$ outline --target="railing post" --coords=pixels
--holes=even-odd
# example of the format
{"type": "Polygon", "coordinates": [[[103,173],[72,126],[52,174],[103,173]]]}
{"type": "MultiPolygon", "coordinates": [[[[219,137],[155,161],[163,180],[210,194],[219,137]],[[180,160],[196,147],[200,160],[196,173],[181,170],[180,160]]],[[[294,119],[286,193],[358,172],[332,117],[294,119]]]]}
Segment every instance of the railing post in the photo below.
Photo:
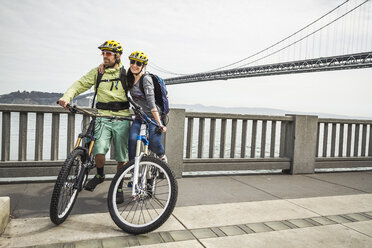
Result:
{"type": "Polygon", "coordinates": [[[28,120],[28,116],[27,112],[20,112],[19,121],[19,140],[18,157],[18,161],[24,161],[26,160],[27,152],[27,129],[28,123],[27,118],[28,120]]]}
{"type": "Polygon", "coordinates": [[[315,166],[315,162],[316,150],[318,139],[317,140],[318,124],[318,116],[297,115],[293,115],[294,119],[292,124],[287,125],[286,135],[287,133],[286,146],[286,155],[291,158],[291,167],[290,174],[297,174],[314,173],[315,166]]]}
{"type": "Polygon", "coordinates": [[[53,113],[52,116],[52,126],[51,145],[51,160],[58,160],[59,138],[59,129],[60,117],[59,113],[53,113]]]}
{"type": "Polygon", "coordinates": [[[1,161],[9,161],[10,157],[10,134],[11,118],[11,114],[10,112],[6,112],[4,111],[2,115],[2,140],[1,157],[1,161]]]}
{"type": "Polygon", "coordinates": [[[165,138],[165,149],[168,160],[168,164],[175,174],[176,178],[181,178],[183,170],[183,157],[184,145],[185,113],[185,109],[171,109],[168,115],[169,117],[169,122],[167,126],[167,130],[165,138]]]}
{"type": "Polygon", "coordinates": [[[43,159],[43,142],[44,124],[44,113],[37,113],[36,116],[36,123],[35,142],[35,161],[38,161],[43,159]]]}

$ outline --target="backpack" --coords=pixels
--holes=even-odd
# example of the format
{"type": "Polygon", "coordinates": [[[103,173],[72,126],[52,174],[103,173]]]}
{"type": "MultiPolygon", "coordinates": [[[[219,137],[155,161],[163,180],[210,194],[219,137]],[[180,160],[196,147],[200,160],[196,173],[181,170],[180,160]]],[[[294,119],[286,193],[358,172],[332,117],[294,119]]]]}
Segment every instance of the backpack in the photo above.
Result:
{"type": "Polygon", "coordinates": [[[100,82],[115,81],[120,81],[127,97],[128,99],[128,89],[126,81],[126,71],[123,65],[120,69],[120,74],[119,78],[107,80],[102,80],[103,74],[101,74],[98,70],[97,80],[95,86],[95,93],[93,97],[92,104],[91,108],[94,108],[94,104],[97,93],[98,88],[100,84],[100,82]]]}
{"type": "Polygon", "coordinates": [[[161,109],[162,113],[161,118],[166,126],[167,122],[167,114],[169,113],[169,109],[168,92],[165,84],[163,80],[163,79],[156,75],[149,73],[147,73],[141,77],[139,83],[140,90],[142,91],[143,95],[145,95],[145,93],[143,83],[143,79],[145,75],[150,75],[152,79],[154,86],[154,88],[155,104],[161,109]]]}

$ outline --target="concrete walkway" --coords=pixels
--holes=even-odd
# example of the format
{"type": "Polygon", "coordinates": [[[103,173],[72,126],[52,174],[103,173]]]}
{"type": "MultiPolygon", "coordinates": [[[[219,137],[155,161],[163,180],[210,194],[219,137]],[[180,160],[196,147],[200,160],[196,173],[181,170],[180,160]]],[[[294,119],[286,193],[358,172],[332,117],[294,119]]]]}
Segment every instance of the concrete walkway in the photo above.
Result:
{"type": "Polygon", "coordinates": [[[151,247],[351,247],[372,247],[372,172],[352,172],[305,175],[258,175],[184,178],[179,180],[179,194],[178,203],[173,215],[162,227],[150,234],[134,236],[122,232],[113,222],[107,212],[106,196],[109,182],[106,182],[92,193],[84,191],[80,194],[72,214],[66,222],[59,226],[53,226],[48,217],[49,202],[53,183],[0,185],[0,196],[10,196],[12,218],[0,240],[0,247],[126,247],[130,246],[151,247]]]}

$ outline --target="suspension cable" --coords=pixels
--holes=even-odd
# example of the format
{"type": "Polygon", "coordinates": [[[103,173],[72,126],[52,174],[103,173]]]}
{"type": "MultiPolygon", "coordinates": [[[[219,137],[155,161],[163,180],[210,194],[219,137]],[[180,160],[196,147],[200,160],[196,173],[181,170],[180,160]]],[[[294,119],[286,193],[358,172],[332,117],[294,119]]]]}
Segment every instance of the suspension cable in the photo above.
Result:
{"type": "Polygon", "coordinates": [[[269,54],[265,56],[248,63],[234,68],[232,69],[239,68],[240,68],[254,63],[263,59],[279,52],[297,43],[314,34],[318,32],[328,26],[355,10],[369,1],[370,0],[365,0],[365,1],[353,8],[339,17],[335,19],[331,22],[323,26],[307,35],[300,39],[280,49],[269,54]]]}
{"type": "MultiPolygon", "coordinates": [[[[270,49],[287,40],[299,33],[305,29],[316,23],[333,12],[341,7],[351,0],[347,0],[345,1],[328,12],[315,20],[309,24],[290,35],[275,43],[266,48],[259,51],[249,56],[237,61],[224,66],[223,66],[213,69],[204,72],[211,72],[223,69],[239,63],[249,59],[262,53],[270,49]]],[[[173,72],[164,69],[159,66],[155,66],[159,68],[155,68],[153,62],[152,65],[154,69],[168,74],[175,75],[180,75],[182,76],[194,74],[196,73],[191,73],[185,74],[173,72]]],[[[198,72],[201,73],[205,73],[203,72],[198,72]]]]}

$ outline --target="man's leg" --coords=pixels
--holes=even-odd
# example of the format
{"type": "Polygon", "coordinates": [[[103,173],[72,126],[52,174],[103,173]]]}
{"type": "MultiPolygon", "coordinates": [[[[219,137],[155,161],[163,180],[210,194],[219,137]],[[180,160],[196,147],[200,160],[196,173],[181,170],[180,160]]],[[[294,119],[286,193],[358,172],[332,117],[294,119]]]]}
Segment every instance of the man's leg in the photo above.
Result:
{"type": "Polygon", "coordinates": [[[103,154],[97,154],[95,157],[95,161],[97,170],[97,174],[98,174],[103,177],[104,177],[104,171],[105,159],[105,155],[103,154]]]}
{"type": "Polygon", "coordinates": [[[105,158],[105,154],[97,154],[95,157],[96,166],[97,170],[97,174],[86,184],[85,189],[86,190],[90,191],[94,191],[95,187],[99,184],[103,182],[105,178],[104,171],[105,158]]]}
{"type": "Polygon", "coordinates": [[[85,189],[89,191],[93,191],[97,185],[103,182],[105,178],[104,171],[105,159],[105,155],[109,149],[111,142],[110,143],[111,137],[111,123],[106,121],[101,120],[98,122],[96,122],[95,133],[98,138],[96,140],[93,150],[93,154],[95,154],[95,161],[97,170],[97,174],[89,181],[85,187],[85,189]],[[96,124],[98,123],[99,125],[96,124]]]}
{"type": "MultiPolygon", "coordinates": [[[[115,153],[115,160],[118,161],[117,164],[117,171],[118,171],[125,165],[128,160],[128,137],[129,133],[130,125],[128,121],[119,121],[121,122],[117,122],[114,124],[113,133],[113,141],[115,150],[114,155],[115,153]]],[[[118,187],[116,195],[116,204],[120,204],[124,202],[123,188],[122,190],[123,185],[123,181],[121,181],[118,187]]]]}

